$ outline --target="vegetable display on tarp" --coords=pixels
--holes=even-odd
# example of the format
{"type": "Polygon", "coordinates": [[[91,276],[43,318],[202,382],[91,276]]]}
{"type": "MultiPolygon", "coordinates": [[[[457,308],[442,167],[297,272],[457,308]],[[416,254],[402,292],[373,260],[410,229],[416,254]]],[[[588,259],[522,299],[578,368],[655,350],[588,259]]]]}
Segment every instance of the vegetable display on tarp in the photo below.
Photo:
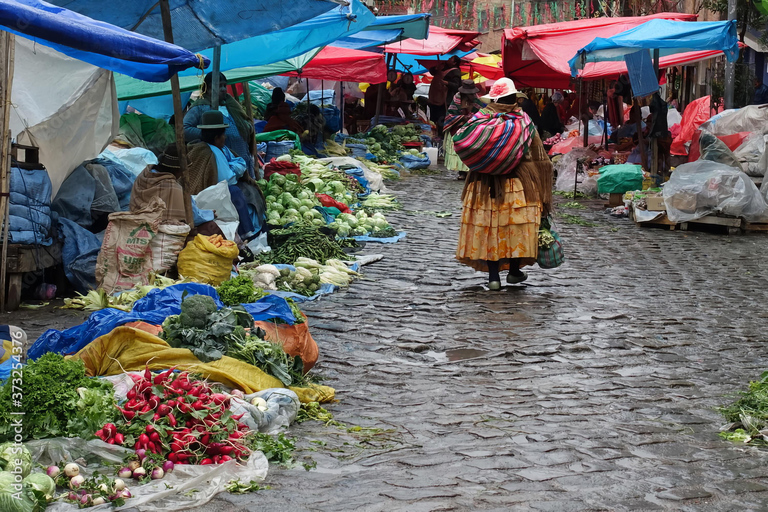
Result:
{"type": "Polygon", "coordinates": [[[88,311],[95,311],[106,308],[111,308],[120,309],[124,311],[130,311],[136,301],[144,297],[152,290],[165,288],[172,285],[185,282],[185,280],[176,280],[160,275],[156,275],[150,278],[150,284],[138,287],[134,290],[125,291],[115,295],[108,295],[104,289],[91,290],[85,295],[78,293],[76,298],[64,298],[64,305],[60,307],[63,309],[76,309],[88,311]]]}
{"type": "Polygon", "coordinates": [[[406,151],[411,154],[415,155],[419,155],[418,150],[406,150],[404,143],[417,143],[421,140],[420,136],[421,132],[420,128],[416,125],[412,124],[394,126],[391,130],[384,125],[378,125],[372,128],[367,134],[366,138],[359,137],[346,139],[346,142],[352,144],[363,144],[367,145],[370,153],[375,157],[374,161],[378,163],[388,163],[397,162],[400,156],[400,152],[406,151]]]}
{"type": "Polygon", "coordinates": [[[329,259],[336,259],[345,260],[349,259],[336,241],[321,232],[318,227],[296,224],[285,229],[271,231],[270,235],[276,240],[269,243],[273,250],[268,252],[260,253],[256,258],[259,264],[293,264],[299,257],[308,257],[324,263],[329,259]]]}
{"type": "Polygon", "coordinates": [[[344,238],[348,236],[362,236],[369,235],[376,238],[388,238],[397,235],[397,231],[389,224],[383,214],[377,212],[370,217],[363,209],[354,214],[340,214],[336,218],[328,227],[334,230],[338,236],[344,238]]]}
{"type": "Polygon", "coordinates": [[[325,222],[321,213],[313,208],[320,205],[314,194],[314,190],[300,182],[298,176],[294,174],[284,176],[280,174],[272,174],[269,181],[261,180],[257,183],[264,194],[267,205],[267,223],[272,226],[282,226],[303,220],[318,226],[324,226],[325,222]]]}
{"type": "Polygon", "coordinates": [[[254,267],[247,264],[240,267],[241,276],[246,276],[250,277],[255,285],[265,290],[282,291],[296,293],[306,296],[313,296],[320,288],[321,280],[320,276],[312,273],[306,269],[300,268],[293,270],[286,268],[279,269],[273,265],[267,264],[261,265],[254,267]]]}
{"type": "MultiPolygon", "coordinates": [[[[73,436],[90,438],[100,425],[115,418],[115,412],[112,406],[114,393],[110,383],[86,377],[86,369],[82,361],[66,360],[62,355],[48,353],[34,361],[30,361],[23,369],[23,394],[20,405],[17,409],[24,411],[24,428],[22,434],[23,440],[63,436],[73,436]]],[[[18,389],[13,378],[8,378],[0,390],[0,441],[9,441],[14,439],[15,435],[13,420],[15,411],[12,398],[18,389]]]]}

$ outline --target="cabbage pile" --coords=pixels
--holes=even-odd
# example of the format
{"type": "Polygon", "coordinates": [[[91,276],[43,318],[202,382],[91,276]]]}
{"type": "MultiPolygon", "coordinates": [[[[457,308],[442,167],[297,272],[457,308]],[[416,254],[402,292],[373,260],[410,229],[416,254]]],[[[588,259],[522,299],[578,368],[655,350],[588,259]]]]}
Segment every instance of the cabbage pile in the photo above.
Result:
{"type": "Polygon", "coordinates": [[[400,152],[405,150],[404,145],[406,143],[419,142],[421,130],[417,125],[411,124],[394,126],[390,131],[385,125],[377,125],[369,131],[366,138],[351,138],[347,139],[348,143],[364,144],[367,145],[369,152],[376,157],[375,161],[380,163],[387,162],[397,162],[400,152]]]}
{"type": "Polygon", "coordinates": [[[361,210],[354,214],[340,214],[336,218],[328,227],[334,230],[339,238],[345,238],[351,236],[362,236],[370,234],[374,236],[385,238],[393,235],[394,230],[381,212],[369,216],[366,212],[361,210]]]}
{"type": "Polygon", "coordinates": [[[302,221],[320,227],[326,224],[322,214],[313,207],[321,205],[316,197],[312,186],[300,184],[297,174],[289,174],[285,176],[278,174],[273,174],[269,181],[261,180],[257,183],[265,196],[267,207],[267,223],[274,226],[283,226],[288,224],[302,221]]]}

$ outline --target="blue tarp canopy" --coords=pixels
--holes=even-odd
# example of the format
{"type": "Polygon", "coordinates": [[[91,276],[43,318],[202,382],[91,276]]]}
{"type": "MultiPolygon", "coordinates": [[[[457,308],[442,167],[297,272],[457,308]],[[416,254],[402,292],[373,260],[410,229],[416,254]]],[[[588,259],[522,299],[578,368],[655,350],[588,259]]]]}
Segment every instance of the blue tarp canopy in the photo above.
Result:
{"type": "MultiPolygon", "coordinates": [[[[163,82],[179,71],[200,65],[200,59],[194,54],[178,46],[129,31],[38,0],[0,0],[0,29],[13,33],[54,49],[71,57],[99,67],[146,81],[163,82]]],[[[203,64],[208,65],[207,59],[203,64]]]]}
{"type": "Polygon", "coordinates": [[[733,62],[738,58],[739,50],[736,28],[736,20],[712,22],[692,22],[654,19],[609,38],[596,38],[586,46],[579,50],[569,62],[572,76],[577,76],[577,70],[583,68],[585,64],[590,62],[623,61],[625,55],[644,50],[660,49],[660,57],[681,53],[704,51],[722,51],[728,60],[733,62]]]}
{"type": "MultiPolygon", "coordinates": [[[[342,37],[358,33],[375,21],[376,17],[358,0],[352,0],[349,6],[340,6],[315,18],[279,31],[242,40],[235,43],[223,45],[221,51],[220,70],[225,73],[229,82],[246,81],[259,77],[275,75],[298,70],[323,47],[342,37]],[[282,62],[280,69],[274,68],[282,62]]],[[[142,84],[125,77],[116,77],[118,99],[122,100],[170,94],[170,83],[152,85],[142,84]]],[[[200,82],[195,71],[179,73],[182,90],[196,89],[200,82]]],[[[201,51],[201,54],[212,58],[213,49],[201,51]]]]}
{"type": "Polygon", "coordinates": [[[363,31],[351,36],[341,38],[334,42],[332,46],[351,49],[361,49],[393,43],[405,39],[415,39],[422,40],[427,38],[429,34],[429,25],[431,14],[421,13],[423,14],[388,16],[379,16],[363,31]]]}
{"type": "MultiPolygon", "coordinates": [[[[235,42],[247,38],[279,31],[316,17],[337,7],[338,2],[329,0],[169,0],[174,42],[182,47],[195,51],[235,42]]],[[[102,0],[51,0],[54,4],[93,18],[160,40],[164,40],[159,4],[157,0],[106,1],[102,0]]]]}
{"type": "MultiPolygon", "coordinates": [[[[425,56],[421,55],[401,54],[395,54],[396,60],[393,61],[392,66],[396,70],[401,72],[410,71],[412,74],[417,75],[425,74],[429,71],[418,60],[425,60],[425,56]]],[[[462,58],[474,52],[474,50],[467,51],[457,50],[441,55],[435,57],[438,60],[443,60],[447,61],[450,57],[455,56],[462,58]]]]}

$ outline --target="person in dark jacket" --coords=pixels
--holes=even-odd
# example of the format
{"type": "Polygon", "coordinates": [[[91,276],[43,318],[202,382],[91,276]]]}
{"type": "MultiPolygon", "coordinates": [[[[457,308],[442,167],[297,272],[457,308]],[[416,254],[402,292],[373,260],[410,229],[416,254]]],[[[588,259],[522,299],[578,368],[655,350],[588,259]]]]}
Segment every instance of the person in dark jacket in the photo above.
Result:
{"type": "Polygon", "coordinates": [[[764,84],[761,78],[757,77],[754,81],[755,91],[753,99],[751,104],[756,105],[760,105],[768,103],[768,85],[764,84]]]}
{"type": "Polygon", "coordinates": [[[564,98],[561,92],[555,92],[545,106],[541,116],[541,119],[539,127],[542,138],[548,138],[556,134],[562,133],[565,129],[558,112],[558,105],[562,104],[564,98]]]}
{"type": "Polygon", "coordinates": [[[536,104],[524,93],[520,92],[521,93],[517,93],[517,103],[521,108],[529,117],[538,130],[540,130],[540,126],[541,120],[536,104]]]}

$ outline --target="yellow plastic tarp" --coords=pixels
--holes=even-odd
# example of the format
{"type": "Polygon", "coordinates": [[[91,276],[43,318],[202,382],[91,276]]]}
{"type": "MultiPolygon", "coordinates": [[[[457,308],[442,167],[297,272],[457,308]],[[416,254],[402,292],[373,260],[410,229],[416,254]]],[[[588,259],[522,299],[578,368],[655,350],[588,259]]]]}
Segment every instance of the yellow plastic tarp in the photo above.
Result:
{"type": "MultiPolygon", "coordinates": [[[[88,376],[107,376],[120,374],[129,371],[142,371],[148,366],[150,370],[157,371],[174,367],[180,370],[199,374],[208,379],[242,391],[248,394],[271,388],[284,387],[282,382],[248,363],[225,356],[220,360],[204,363],[197,359],[190,350],[173,348],[160,338],[144,331],[130,327],[122,326],[96,339],[70,358],[83,360],[88,376]]],[[[313,385],[309,387],[290,387],[304,404],[314,401],[327,402],[334,400],[335,389],[325,386],[313,385]]]]}

